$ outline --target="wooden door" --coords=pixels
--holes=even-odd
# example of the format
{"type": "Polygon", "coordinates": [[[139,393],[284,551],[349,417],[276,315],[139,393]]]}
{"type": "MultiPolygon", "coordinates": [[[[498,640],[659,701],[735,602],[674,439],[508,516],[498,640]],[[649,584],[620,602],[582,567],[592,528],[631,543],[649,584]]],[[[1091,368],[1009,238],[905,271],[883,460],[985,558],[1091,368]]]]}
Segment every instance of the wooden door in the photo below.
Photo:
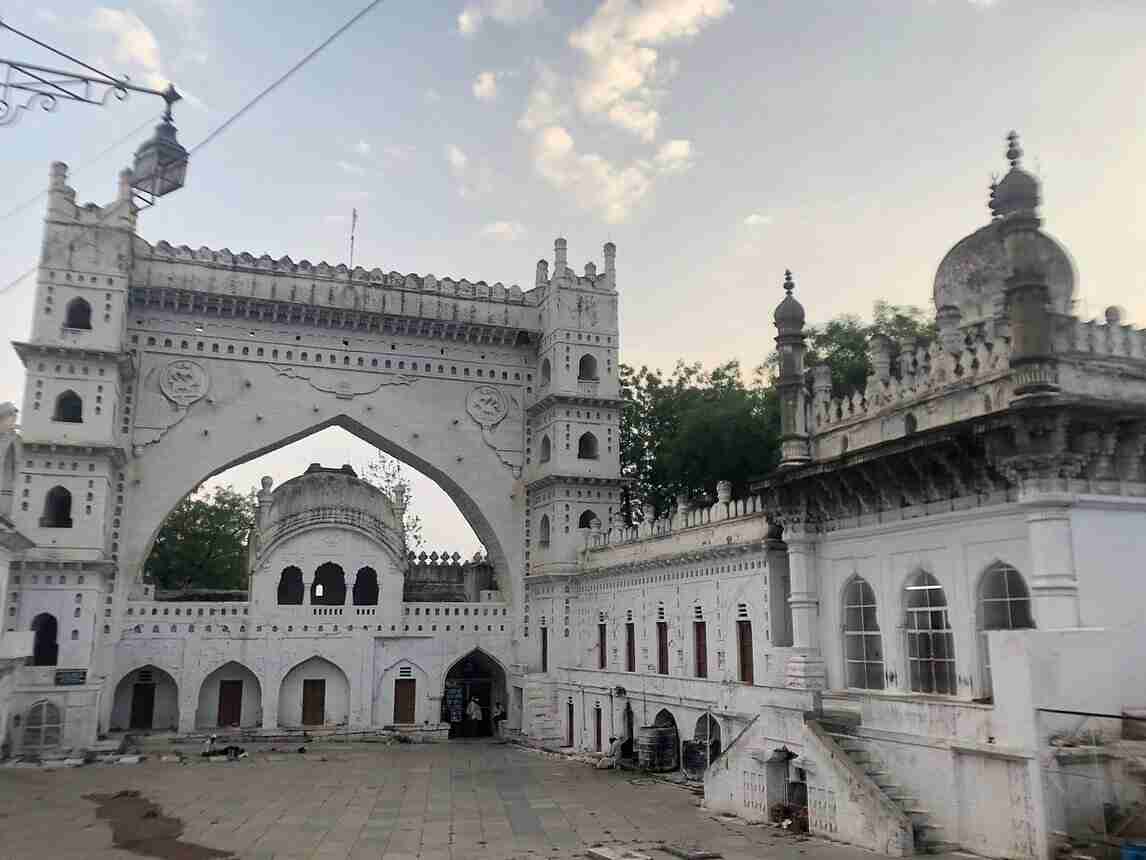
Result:
{"type": "Polygon", "coordinates": [[[544,627],[540,628],[541,642],[541,672],[548,672],[548,666],[549,662],[548,653],[548,629],[544,627]]]}
{"type": "Polygon", "coordinates": [[[606,624],[602,623],[598,625],[598,669],[604,669],[607,667],[607,628],[606,624]]]}
{"type": "Polygon", "coordinates": [[[395,724],[412,724],[416,722],[415,709],[416,679],[400,679],[395,679],[394,694],[394,712],[393,719],[395,724]]]}
{"type": "Polygon", "coordinates": [[[135,683],[133,687],[130,721],[130,729],[150,730],[153,726],[154,704],[156,683],[135,683]]]}
{"type": "Polygon", "coordinates": [[[222,727],[240,726],[241,721],[243,685],[243,680],[220,680],[219,685],[219,697],[217,719],[217,726],[222,727]]]}
{"type": "Polygon", "coordinates": [[[566,747],[574,747],[574,707],[573,702],[569,701],[567,707],[566,747]]]}
{"type": "Polygon", "coordinates": [[[302,725],[322,725],[325,721],[325,679],[303,679],[302,725]]]}
{"type": "Polygon", "coordinates": [[[707,646],[706,623],[702,621],[694,622],[695,656],[696,663],[695,672],[697,678],[707,678],[707,646]]]}
{"type": "Polygon", "coordinates": [[[751,621],[740,620],[737,622],[738,634],[739,658],[740,682],[748,684],[754,684],[753,647],[753,642],[751,621]]]}
{"type": "Polygon", "coordinates": [[[658,651],[658,673],[664,675],[669,674],[669,652],[667,622],[657,622],[657,629],[658,651]]]}
{"type": "Polygon", "coordinates": [[[594,708],[594,735],[595,751],[602,752],[602,712],[600,708],[594,708]]]}
{"type": "Polygon", "coordinates": [[[632,623],[626,623],[626,671],[632,672],[636,672],[635,641],[635,625],[632,623]]]}

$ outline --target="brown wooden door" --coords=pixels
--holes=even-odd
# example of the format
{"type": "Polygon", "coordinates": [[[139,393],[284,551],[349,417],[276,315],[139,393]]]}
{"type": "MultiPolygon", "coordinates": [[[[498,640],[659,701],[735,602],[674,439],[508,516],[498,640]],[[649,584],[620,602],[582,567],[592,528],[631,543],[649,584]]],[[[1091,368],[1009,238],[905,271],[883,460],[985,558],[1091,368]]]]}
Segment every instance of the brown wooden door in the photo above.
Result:
{"type": "Polygon", "coordinates": [[[567,703],[567,715],[566,738],[567,740],[566,747],[574,747],[574,706],[572,700],[567,703]]]}
{"type": "Polygon", "coordinates": [[[595,751],[602,752],[602,713],[600,708],[594,708],[594,735],[595,751]]]}
{"type": "Polygon", "coordinates": [[[222,727],[240,726],[241,721],[243,681],[239,680],[221,680],[219,684],[219,697],[217,719],[217,726],[222,727]]]}
{"type": "Polygon", "coordinates": [[[668,637],[667,622],[657,622],[658,666],[658,673],[667,675],[669,671],[669,658],[668,637]]]}
{"type": "Polygon", "coordinates": [[[416,721],[415,716],[415,709],[416,679],[395,679],[394,694],[394,724],[412,724],[416,721]]]}
{"type": "Polygon", "coordinates": [[[737,622],[738,635],[740,681],[747,684],[754,684],[753,651],[753,642],[751,621],[741,620],[737,622]]]}
{"type": "Polygon", "coordinates": [[[706,623],[702,621],[694,622],[695,656],[696,663],[695,672],[697,678],[707,678],[707,648],[706,623]]]}
{"type": "Polygon", "coordinates": [[[303,679],[302,725],[322,725],[325,721],[324,717],[325,711],[325,679],[303,679]]]}
{"type": "Polygon", "coordinates": [[[541,672],[548,672],[548,666],[549,662],[548,653],[548,629],[544,627],[540,628],[541,642],[541,672]]]}
{"type": "Polygon", "coordinates": [[[604,669],[607,667],[607,625],[602,623],[598,625],[598,669],[604,669]]]}
{"type": "Polygon", "coordinates": [[[154,705],[156,684],[152,683],[135,683],[133,687],[130,720],[130,729],[150,730],[153,726],[154,705]]]}
{"type": "Polygon", "coordinates": [[[632,623],[626,623],[626,671],[632,672],[636,672],[635,641],[635,625],[632,623]]]}

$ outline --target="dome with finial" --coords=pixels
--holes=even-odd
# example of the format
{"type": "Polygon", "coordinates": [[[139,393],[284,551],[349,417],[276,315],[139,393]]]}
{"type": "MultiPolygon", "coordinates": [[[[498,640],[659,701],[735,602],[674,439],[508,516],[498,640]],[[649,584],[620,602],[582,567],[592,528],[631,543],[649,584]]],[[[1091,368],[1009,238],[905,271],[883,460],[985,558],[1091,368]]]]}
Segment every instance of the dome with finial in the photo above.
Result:
{"type": "MultiPolygon", "coordinates": [[[[989,206],[993,216],[991,221],[954,245],[940,263],[935,276],[933,294],[936,309],[952,305],[960,310],[962,328],[1000,315],[1003,310],[1005,280],[1012,272],[1001,238],[1002,221],[1010,213],[1037,208],[1039,201],[1038,182],[1018,166],[1021,155],[1016,134],[1012,133],[1008,138],[1007,156],[1013,166],[1001,182],[992,182],[989,206]]],[[[1046,275],[1053,311],[1060,313],[1070,313],[1077,274],[1069,252],[1056,240],[1040,230],[1035,239],[1036,249],[1046,275]]]]}
{"type": "Polygon", "coordinates": [[[1040,192],[1038,180],[1020,166],[1023,152],[1020,146],[1017,133],[1013,131],[1007,137],[1008,147],[1006,154],[1011,168],[994,189],[992,194],[993,210],[997,215],[1004,217],[1013,212],[1036,210],[1040,202],[1040,192]]]}
{"type": "Polygon", "coordinates": [[[786,296],[777,307],[774,314],[774,321],[777,328],[782,331],[789,330],[800,330],[804,327],[806,316],[803,306],[794,298],[793,293],[795,286],[790,270],[786,269],[783,286],[786,292],[786,296]]]}

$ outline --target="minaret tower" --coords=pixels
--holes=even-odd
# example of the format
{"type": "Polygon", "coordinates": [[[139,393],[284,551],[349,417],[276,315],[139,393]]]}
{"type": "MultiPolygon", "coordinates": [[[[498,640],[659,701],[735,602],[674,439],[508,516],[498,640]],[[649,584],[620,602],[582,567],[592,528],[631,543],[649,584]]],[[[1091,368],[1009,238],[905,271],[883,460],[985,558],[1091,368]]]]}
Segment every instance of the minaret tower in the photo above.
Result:
{"type": "Polygon", "coordinates": [[[604,245],[604,272],[598,273],[595,263],[587,263],[581,276],[568,267],[566,239],[556,239],[552,275],[545,260],[538,261],[536,286],[544,291],[539,303],[542,332],[538,356],[538,375],[533,398],[527,409],[527,508],[525,574],[573,572],[579,550],[587,545],[593,530],[607,528],[622,501],[619,458],[621,405],[619,377],[619,335],[614,244],[604,245]]]}
{"type": "Polygon", "coordinates": [[[777,387],[780,399],[781,421],[781,454],[780,467],[794,466],[810,461],[807,403],[807,389],[804,376],[806,347],[805,314],[804,308],[793,296],[795,285],[790,271],[785,271],[783,287],[787,294],[775,310],[774,319],[777,330],[776,341],[780,363],[777,387]]]}

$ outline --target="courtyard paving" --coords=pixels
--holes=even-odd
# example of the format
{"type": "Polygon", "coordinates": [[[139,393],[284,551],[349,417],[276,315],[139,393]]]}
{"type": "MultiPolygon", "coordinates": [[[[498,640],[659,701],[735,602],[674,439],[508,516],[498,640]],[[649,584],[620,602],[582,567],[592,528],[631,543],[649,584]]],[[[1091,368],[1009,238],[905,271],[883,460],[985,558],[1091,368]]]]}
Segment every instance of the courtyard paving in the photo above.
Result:
{"type": "Polygon", "coordinates": [[[358,744],[309,747],[307,754],[258,752],[233,764],[189,759],[187,765],[150,758],[139,765],[97,765],[57,770],[0,768],[0,859],[11,860],[62,858],[134,858],[148,856],[185,860],[213,857],[402,860],[462,860],[584,857],[589,847],[640,848],[652,858],[670,858],[655,847],[661,843],[703,847],[730,860],[767,857],[815,860],[857,860],[874,856],[867,852],[716,816],[699,807],[699,798],[689,791],[623,771],[598,771],[583,763],[502,744],[483,742],[453,742],[446,744],[389,746],[358,744]],[[114,844],[112,824],[92,796],[108,797],[120,791],[135,791],[162,809],[138,818],[161,823],[175,817],[184,826],[171,822],[179,841],[155,839],[131,852],[114,844]]]}

